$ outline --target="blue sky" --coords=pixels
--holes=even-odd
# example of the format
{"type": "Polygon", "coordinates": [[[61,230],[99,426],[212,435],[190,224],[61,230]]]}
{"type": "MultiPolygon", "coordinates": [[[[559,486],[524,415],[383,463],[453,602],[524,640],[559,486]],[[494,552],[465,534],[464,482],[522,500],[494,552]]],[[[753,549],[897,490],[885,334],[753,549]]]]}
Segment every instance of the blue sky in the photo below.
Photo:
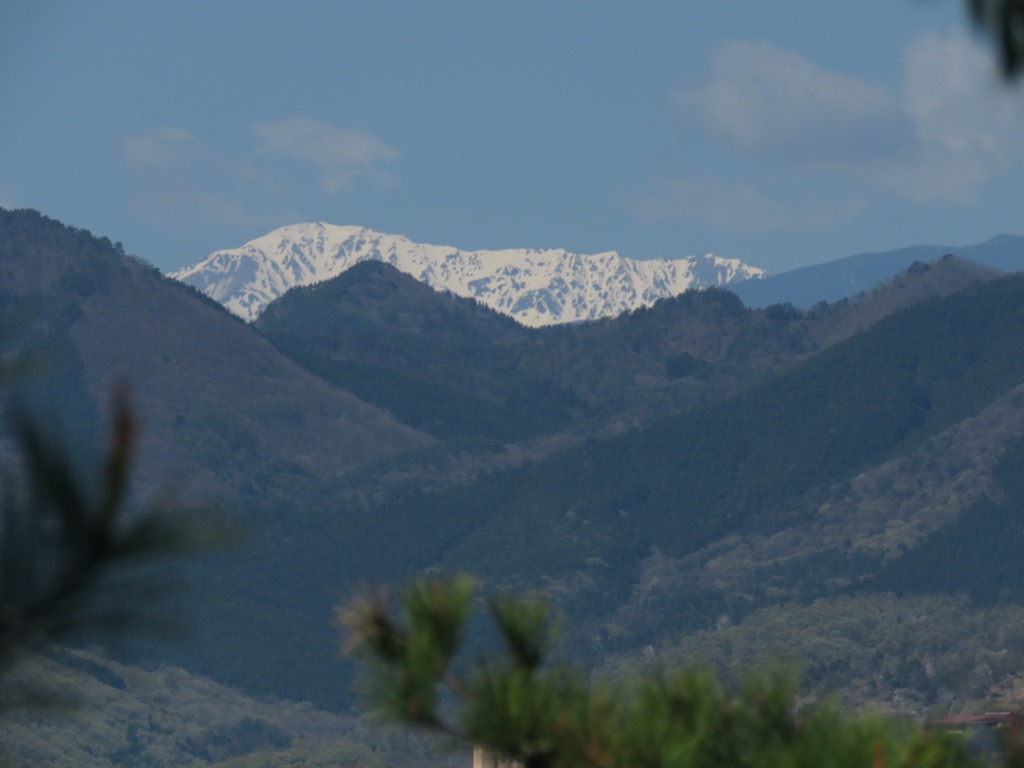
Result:
{"type": "Polygon", "coordinates": [[[27,207],[114,240],[168,272],[195,262],[217,249],[237,246],[284,224],[310,220],[362,225],[422,242],[465,248],[556,247],[585,252],[614,250],[637,259],[714,252],[778,272],[856,253],[924,243],[967,245],[1001,233],[1024,234],[1024,86],[1008,90],[996,78],[988,49],[970,32],[961,0],[723,0],[719,2],[469,1],[347,2],[77,2],[6,0],[0,8],[0,207],[27,207]]]}

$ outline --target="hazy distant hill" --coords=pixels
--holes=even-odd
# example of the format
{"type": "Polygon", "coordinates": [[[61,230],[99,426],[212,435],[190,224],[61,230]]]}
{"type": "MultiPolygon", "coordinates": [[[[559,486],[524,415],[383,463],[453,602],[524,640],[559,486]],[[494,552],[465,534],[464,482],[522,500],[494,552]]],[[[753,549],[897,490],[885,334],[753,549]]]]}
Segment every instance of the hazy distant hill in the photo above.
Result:
{"type": "Polygon", "coordinates": [[[588,255],[561,250],[511,249],[492,251],[463,251],[456,248],[415,243],[402,236],[383,234],[365,228],[312,222],[283,227],[235,249],[217,251],[198,264],[176,272],[171,276],[194,286],[249,322],[257,317],[268,303],[286,292],[291,287],[313,284],[336,276],[365,259],[385,262],[438,290],[446,290],[460,296],[474,298],[528,326],[541,326],[613,316],[693,288],[720,285],[765,274],[761,269],[711,254],[674,259],[633,260],[612,252],[588,255]]]}
{"type": "Polygon", "coordinates": [[[780,303],[790,303],[797,307],[808,308],[821,301],[833,302],[852,297],[875,287],[916,262],[931,262],[946,254],[954,254],[989,268],[1005,272],[1024,271],[1024,236],[1001,235],[979,244],[959,247],[929,245],[915,246],[885,252],[860,254],[767,277],[763,280],[743,281],[730,285],[729,289],[738,294],[747,306],[762,307],[780,303]]]}

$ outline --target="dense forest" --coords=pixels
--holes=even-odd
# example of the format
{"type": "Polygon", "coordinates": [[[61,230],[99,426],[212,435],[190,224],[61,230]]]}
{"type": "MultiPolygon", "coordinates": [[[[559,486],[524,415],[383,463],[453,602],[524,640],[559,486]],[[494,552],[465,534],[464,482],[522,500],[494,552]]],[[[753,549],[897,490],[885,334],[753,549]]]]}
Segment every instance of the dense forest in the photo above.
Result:
{"type": "MultiPolygon", "coordinates": [[[[337,279],[285,295],[252,327],[103,239],[28,211],[0,211],[0,312],[4,319],[3,358],[22,353],[40,363],[6,390],[5,412],[33,413],[85,464],[105,433],[111,388],[127,381],[141,421],[133,502],[155,498],[182,513],[211,515],[247,530],[244,545],[183,564],[184,598],[175,605],[191,632],[169,644],[124,637],[132,656],[104,657],[77,647],[55,656],[46,674],[75,676],[89,696],[117,695],[126,725],[97,746],[97,765],[128,765],[238,759],[255,748],[341,755],[245,697],[301,702],[345,731],[346,760],[387,763],[390,750],[356,717],[358,672],[341,654],[332,612],[365,582],[399,584],[420,573],[473,572],[485,596],[509,589],[543,594],[565,617],[564,651],[596,674],[615,677],[654,665],[716,663],[727,677],[774,654],[800,663],[805,689],[816,697],[842,690],[844,705],[889,707],[922,718],[1015,701],[1024,634],[1024,594],[1015,568],[1024,457],[1024,279],[976,266],[954,255],[917,265],[857,299],[799,309],[785,303],[753,310],[724,289],[691,292],[613,320],[530,331],[472,302],[435,292],[381,264],[364,264],[337,279]],[[141,679],[153,686],[232,686],[237,716],[200,727],[147,718],[141,679]],[[165,735],[182,727],[192,735],[176,747],[165,735]]],[[[472,646],[484,650],[492,640],[473,629],[472,646]]],[[[8,440],[1,451],[9,468],[17,447],[8,440]]],[[[430,751],[416,741],[399,760],[430,751]]]]}

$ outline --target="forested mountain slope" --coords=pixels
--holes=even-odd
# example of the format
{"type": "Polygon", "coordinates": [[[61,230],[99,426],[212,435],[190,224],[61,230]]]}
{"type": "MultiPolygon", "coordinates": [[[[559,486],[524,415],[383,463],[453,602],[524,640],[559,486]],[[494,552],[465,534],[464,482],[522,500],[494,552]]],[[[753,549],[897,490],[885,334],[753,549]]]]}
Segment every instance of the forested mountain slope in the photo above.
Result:
{"type": "Polygon", "coordinates": [[[430,438],[395,422],[389,415],[324,382],[277,353],[271,345],[212,302],[136,260],[126,258],[110,243],[28,211],[0,211],[0,281],[9,313],[19,312],[29,323],[69,342],[63,348],[69,359],[53,363],[80,370],[92,402],[102,410],[116,382],[129,386],[144,420],[145,430],[140,448],[141,472],[150,482],[186,474],[189,482],[210,491],[227,490],[275,473],[337,474],[380,457],[431,444],[430,438]]]}
{"type": "MultiPolygon", "coordinates": [[[[540,588],[559,599],[577,620],[590,652],[638,646],[674,632],[702,630],[723,617],[738,622],[762,605],[838,595],[851,588],[868,588],[880,568],[950,522],[986,493],[998,493],[993,474],[1006,445],[1024,432],[1016,388],[1024,379],[1020,350],[1024,300],[1020,277],[980,283],[993,275],[952,257],[931,266],[919,265],[887,287],[859,301],[802,313],[781,307],[753,315],[714,292],[683,296],[614,322],[546,331],[536,344],[566,352],[561,370],[573,368],[572,352],[606,333],[605,360],[619,355],[665,363],[664,352],[672,337],[709,344],[694,328],[719,328],[718,366],[734,371],[766,349],[765,360],[807,361],[745,391],[705,407],[663,419],[645,429],[594,442],[538,464],[493,475],[469,486],[389,503],[354,532],[362,542],[391,535],[388,551],[411,572],[426,567],[466,568],[486,576],[495,587],[540,588]],[[705,325],[656,321],[685,311],[698,318],[697,308],[712,314],[705,325]],[[847,340],[812,356],[817,345],[848,336],[847,340]],[[929,291],[947,297],[926,302],[929,291]],[[885,317],[860,335],[854,331],[885,317]],[[627,339],[647,341],[630,349],[627,339]],[[905,303],[910,309],[885,316],[905,303]]],[[[393,565],[376,562],[369,551],[351,565],[384,580],[393,565]]],[[[698,364],[707,378],[718,371],[698,364]]],[[[514,349],[535,349],[517,341],[514,349]]]]}
{"type": "MultiPolygon", "coordinates": [[[[316,629],[301,638],[320,643],[319,667],[331,664],[336,645],[328,617],[334,593],[317,594],[315,613],[296,616],[290,596],[277,586],[272,550],[290,527],[303,527],[305,516],[333,514],[339,479],[358,468],[401,453],[429,448],[436,441],[286,359],[249,327],[191,289],[124,255],[111,243],[29,211],[1,211],[0,216],[0,283],[4,318],[13,324],[5,351],[28,348],[46,364],[13,395],[29,403],[58,439],[90,461],[81,473],[95,472],[99,454],[98,437],[113,385],[127,384],[141,422],[137,477],[139,496],[175,505],[202,504],[244,524],[249,532],[247,548],[194,570],[191,644],[153,649],[154,659],[168,651],[185,664],[232,680],[231,664],[256,675],[269,655],[281,656],[293,641],[294,627],[308,621],[316,629]],[[258,658],[238,654],[238,636],[247,632],[261,639],[258,658]]],[[[278,690],[300,699],[309,696],[287,683],[278,690]]]]}
{"type": "Polygon", "coordinates": [[[336,278],[312,287],[295,289],[270,305],[254,325],[283,352],[330,381],[390,411],[405,422],[443,439],[464,438],[513,441],[543,432],[557,432],[569,426],[573,410],[584,406],[576,394],[520,369],[521,348],[537,334],[472,300],[436,291],[385,263],[369,261],[358,264],[336,278]]]}
{"type": "Polygon", "coordinates": [[[1017,515],[1013,466],[1024,431],[1024,357],[1024,277],[1009,277],[910,308],[742,394],[653,426],[576,449],[539,465],[488,477],[474,486],[411,500],[383,511],[380,527],[411,532],[399,557],[414,569],[437,565],[480,573],[496,587],[540,588],[557,597],[576,620],[578,652],[602,654],[742,621],[764,606],[896,589],[950,593],[979,590],[989,598],[1018,603],[1017,581],[999,577],[1012,565],[1017,515]],[[959,541],[978,541],[961,559],[950,556],[959,541]],[[986,498],[1011,500],[994,509],[986,498]],[[984,551],[998,554],[984,563],[984,551]]]}
{"type": "MultiPolygon", "coordinates": [[[[513,484],[495,497],[509,500],[480,514],[497,526],[504,520],[538,534],[540,521],[552,526],[568,509],[593,511],[589,531],[607,527],[609,546],[618,546],[624,539],[610,533],[624,527],[637,532],[630,536],[643,549],[653,544],[681,556],[732,530],[776,525],[767,512],[785,498],[840,479],[975,414],[1024,379],[1024,358],[1015,352],[1024,344],[1024,278],[1006,278],[895,314],[874,327],[731,399],[663,420],[657,425],[581,448],[526,472],[523,478],[492,481],[513,484]],[[515,502],[516,514],[502,511],[515,502]]],[[[530,570],[535,555],[519,555],[525,573],[530,570]]],[[[550,543],[560,537],[537,536],[550,543]]]]}
{"type": "MultiPolygon", "coordinates": [[[[811,600],[881,600],[885,590],[904,591],[910,602],[962,590],[991,598],[1010,559],[1002,553],[980,568],[987,547],[1014,539],[1013,462],[1024,427],[1019,389],[1024,381],[1024,277],[1001,278],[955,257],[917,266],[863,299],[799,311],[785,304],[752,311],[721,289],[683,295],[616,319],[559,328],[526,330],[471,302],[429,291],[382,265],[364,265],[335,280],[284,296],[254,329],[199,295],[119,253],[116,245],[28,212],[3,212],[0,222],[0,272],[6,309],[31,312],[21,344],[60,348],[67,363],[56,378],[39,379],[29,397],[46,408],[63,401],[71,413],[61,423],[76,435],[94,435],[111,381],[129,375],[143,422],[145,486],[180,478],[249,524],[252,536],[246,549],[192,569],[201,587],[189,609],[194,631],[187,643],[146,653],[251,690],[343,708],[352,704],[351,669],[339,660],[331,608],[364,581],[398,582],[425,570],[471,569],[491,588],[541,590],[569,614],[570,650],[588,664],[634,658],[647,646],[683,654],[698,637],[711,652],[726,628],[733,643],[763,634],[767,615],[834,617],[828,610],[803,614],[811,600]],[[970,530],[978,543],[944,582],[928,577],[970,530]]],[[[965,616],[977,606],[955,601],[942,604],[965,616]]],[[[995,598],[1017,605],[1016,586],[995,598]]],[[[839,684],[841,677],[822,675],[819,685],[839,684]]]]}
{"type": "Polygon", "coordinates": [[[998,273],[950,256],[931,265],[919,264],[858,301],[819,305],[811,312],[798,312],[784,305],[761,310],[746,310],[729,291],[714,289],[689,292],[611,320],[541,329],[527,329],[473,301],[434,291],[383,263],[362,263],[336,278],[314,286],[293,290],[272,304],[253,325],[282,352],[332,382],[386,409],[408,424],[449,441],[463,439],[513,441],[556,432],[595,432],[610,424],[639,424],[735,393],[874,323],[894,310],[995,277],[998,273]]]}

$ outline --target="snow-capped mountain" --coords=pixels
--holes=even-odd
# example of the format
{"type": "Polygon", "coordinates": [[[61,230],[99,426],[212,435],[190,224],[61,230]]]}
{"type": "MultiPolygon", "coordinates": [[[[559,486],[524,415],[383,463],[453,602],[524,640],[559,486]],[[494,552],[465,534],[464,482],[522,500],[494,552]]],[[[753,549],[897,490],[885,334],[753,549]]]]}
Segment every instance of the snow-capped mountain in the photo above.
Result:
{"type": "Polygon", "coordinates": [[[170,275],[197,288],[248,322],[254,320],[266,305],[291,288],[320,282],[337,276],[358,262],[369,260],[383,261],[437,289],[476,299],[495,310],[511,316],[524,325],[534,327],[614,316],[694,288],[713,286],[766,275],[764,270],[710,254],[676,259],[632,260],[612,251],[588,256],[559,249],[539,250],[522,249],[462,251],[455,248],[414,243],[403,236],[383,234],[365,228],[313,222],[282,227],[235,249],[216,251],[200,263],[170,275]]]}

